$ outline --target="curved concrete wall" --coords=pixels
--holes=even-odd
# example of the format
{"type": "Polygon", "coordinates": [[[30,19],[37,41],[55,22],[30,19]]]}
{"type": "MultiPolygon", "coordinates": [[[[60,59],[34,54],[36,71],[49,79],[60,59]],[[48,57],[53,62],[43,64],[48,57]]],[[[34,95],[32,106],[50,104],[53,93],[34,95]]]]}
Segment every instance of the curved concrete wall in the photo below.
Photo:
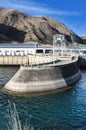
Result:
{"type": "Polygon", "coordinates": [[[81,68],[85,68],[86,70],[86,56],[80,56],[78,62],[79,67],[81,68]]]}
{"type": "Polygon", "coordinates": [[[54,64],[56,65],[52,66],[53,65],[44,67],[41,66],[40,68],[34,67],[33,68],[27,67],[22,67],[5,86],[4,89],[10,92],[21,93],[35,93],[49,91],[53,91],[61,89],[65,87],[74,83],[80,79],[80,72],[76,64],[76,62],[71,62],[69,63],[63,64],[57,65],[59,64],[54,64]]]}

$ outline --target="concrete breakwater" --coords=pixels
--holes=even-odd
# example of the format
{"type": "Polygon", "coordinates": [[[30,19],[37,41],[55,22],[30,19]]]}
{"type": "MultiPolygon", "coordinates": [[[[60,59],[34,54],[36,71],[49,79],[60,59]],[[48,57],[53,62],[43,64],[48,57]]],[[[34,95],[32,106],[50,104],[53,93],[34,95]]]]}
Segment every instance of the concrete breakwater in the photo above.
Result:
{"type": "Polygon", "coordinates": [[[18,71],[6,85],[5,84],[4,90],[12,93],[38,93],[52,91],[59,90],[67,86],[69,86],[74,83],[80,79],[80,73],[79,69],[76,64],[76,61],[69,61],[71,62],[62,63],[62,62],[58,64],[58,63],[48,65],[44,66],[36,67],[38,66],[30,67],[21,67],[18,71]]]}

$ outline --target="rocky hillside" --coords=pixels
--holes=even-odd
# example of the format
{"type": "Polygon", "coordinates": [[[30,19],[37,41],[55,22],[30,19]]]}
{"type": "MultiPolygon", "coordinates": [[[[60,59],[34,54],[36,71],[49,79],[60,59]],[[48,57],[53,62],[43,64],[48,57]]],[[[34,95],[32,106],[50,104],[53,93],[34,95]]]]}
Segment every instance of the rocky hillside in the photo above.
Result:
{"type": "Polygon", "coordinates": [[[48,43],[52,44],[53,36],[55,34],[64,34],[66,39],[66,43],[81,43],[84,41],[72,31],[69,29],[63,24],[56,20],[52,18],[46,17],[38,17],[36,16],[34,17],[18,11],[16,10],[12,10],[8,9],[0,8],[0,43],[7,42],[24,42],[35,41],[41,43],[48,43]]]}
{"type": "Polygon", "coordinates": [[[83,39],[85,45],[86,43],[86,34],[82,35],[80,35],[81,39],[83,39]]]}

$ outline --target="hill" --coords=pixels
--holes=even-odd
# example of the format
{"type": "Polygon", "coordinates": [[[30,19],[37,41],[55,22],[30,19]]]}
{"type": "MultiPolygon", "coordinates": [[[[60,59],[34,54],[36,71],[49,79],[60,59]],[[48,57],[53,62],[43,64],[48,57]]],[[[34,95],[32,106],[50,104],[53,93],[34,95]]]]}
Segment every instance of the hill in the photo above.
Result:
{"type": "Polygon", "coordinates": [[[85,45],[86,43],[86,34],[82,35],[80,35],[80,38],[83,39],[85,45]]]}
{"type": "Polygon", "coordinates": [[[7,9],[3,8],[0,8],[0,43],[6,42],[4,43],[11,42],[18,42],[16,43],[25,42],[34,41],[39,43],[43,43],[45,44],[47,43],[52,44],[53,39],[53,35],[56,34],[65,34],[66,44],[73,43],[83,43],[83,40],[71,30],[62,23],[52,18],[39,16],[31,16],[24,13],[20,12],[16,10],[7,9]]]}

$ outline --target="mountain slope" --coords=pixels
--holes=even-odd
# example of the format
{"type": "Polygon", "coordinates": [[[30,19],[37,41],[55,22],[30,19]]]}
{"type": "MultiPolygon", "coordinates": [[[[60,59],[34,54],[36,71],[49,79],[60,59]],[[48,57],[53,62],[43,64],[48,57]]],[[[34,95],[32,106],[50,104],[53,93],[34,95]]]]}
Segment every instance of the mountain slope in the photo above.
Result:
{"type": "Polygon", "coordinates": [[[83,40],[72,31],[69,29],[63,24],[56,20],[52,18],[46,17],[34,17],[18,11],[16,10],[12,10],[8,9],[0,8],[0,42],[14,42],[12,41],[21,42],[25,42],[34,41],[42,43],[48,43],[52,44],[53,39],[53,35],[56,34],[64,34],[66,39],[66,42],[67,44],[72,43],[83,43],[83,40]]]}
{"type": "Polygon", "coordinates": [[[86,44],[86,34],[82,35],[80,35],[80,38],[83,39],[84,44],[86,44]]]}

